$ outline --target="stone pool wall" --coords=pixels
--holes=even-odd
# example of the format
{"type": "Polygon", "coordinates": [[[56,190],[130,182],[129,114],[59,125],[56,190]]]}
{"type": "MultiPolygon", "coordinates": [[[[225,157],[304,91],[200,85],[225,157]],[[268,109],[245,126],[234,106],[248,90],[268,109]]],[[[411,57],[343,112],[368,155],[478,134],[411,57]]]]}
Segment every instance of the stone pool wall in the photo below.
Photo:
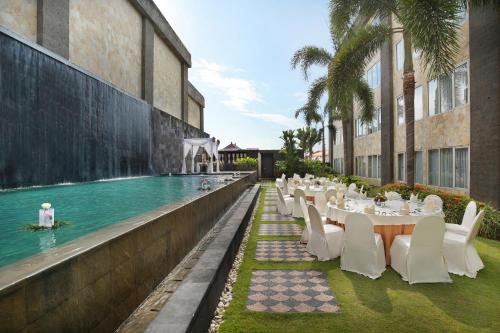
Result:
{"type": "Polygon", "coordinates": [[[180,172],[182,153],[182,139],[186,137],[209,137],[206,133],[173,116],[162,111],[84,70],[38,45],[22,39],[0,26],[0,107],[2,119],[0,125],[0,188],[53,184],[65,182],[80,182],[100,179],[180,172]]]}
{"type": "Polygon", "coordinates": [[[117,328],[129,315],[214,225],[219,217],[232,205],[243,191],[256,181],[256,173],[252,172],[226,186],[208,193],[195,196],[114,225],[16,263],[0,268],[0,331],[11,332],[35,331],[40,332],[109,332],[117,328]]]}

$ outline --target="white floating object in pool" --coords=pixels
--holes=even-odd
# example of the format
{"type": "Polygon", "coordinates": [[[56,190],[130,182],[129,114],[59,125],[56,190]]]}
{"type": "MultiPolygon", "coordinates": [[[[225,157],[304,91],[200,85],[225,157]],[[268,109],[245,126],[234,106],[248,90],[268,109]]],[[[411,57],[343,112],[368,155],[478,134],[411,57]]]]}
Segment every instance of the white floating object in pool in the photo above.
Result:
{"type": "Polygon", "coordinates": [[[172,173],[169,173],[169,177],[172,176],[172,173]]]}
{"type": "Polygon", "coordinates": [[[42,207],[39,211],[39,225],[40,227],[51,228],[53,227],[55,219],[54,208],[51,208],[51,204],[49,203],[44,203],[40,206],[42,207]]]}

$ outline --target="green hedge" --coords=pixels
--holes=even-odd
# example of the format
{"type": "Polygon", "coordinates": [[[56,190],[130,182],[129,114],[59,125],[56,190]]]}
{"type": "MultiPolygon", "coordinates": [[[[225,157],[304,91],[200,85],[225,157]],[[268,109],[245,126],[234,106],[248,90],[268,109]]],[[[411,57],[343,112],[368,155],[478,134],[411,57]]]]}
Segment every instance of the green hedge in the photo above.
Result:
{"type": "Polygon", "coordinates": [[[248,157],[244,157],[242,158],[238,158],[234,163],[235,166],[237,170],[242,171],[248,171],[257,170],[257,164],[258,166],[257,158],[248,157]]]}
{"type": "MultiPolygon", "coordinates": [[[[420,199],[424,198],[428,195],[433,194],[438,195],[443,201],[443,210],[445,214],[445,221],[448,223],[460,224],[467,204],[472,200],[470,197],[463,195],[459,195],[447,192],[422,185],[416,184],[413,192],[406,184],[398,183],[393,184],[388,184],[379,189],[382,191],[395,191],[401,194],[404,199],[409,199],[411,193],[418,194],[420,199]]],[[[485,216],[481,227],[479,233],[480,236],[491,239],[500,240],[500,212],[487,204],[480,202],[476,202],[479,210],[485,210],[485,216]]]]}

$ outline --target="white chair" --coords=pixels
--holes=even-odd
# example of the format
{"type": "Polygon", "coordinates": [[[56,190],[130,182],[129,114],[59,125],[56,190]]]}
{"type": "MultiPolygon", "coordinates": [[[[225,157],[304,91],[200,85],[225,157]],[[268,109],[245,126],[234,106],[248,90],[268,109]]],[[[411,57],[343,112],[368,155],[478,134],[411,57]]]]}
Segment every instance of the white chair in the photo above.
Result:
{"type": "Polygon", "coordinates": [[[349,188],[345,194],[345,197],[353,199],[359,199],[359,193],[354,190],[353,190],[349,188]]]}
{"type": "Polygon", "coordinates": [[[436,207],[441,209],[442,211],[443,205],[442,199],[438,196],[432,194],[425,197],[423,202],[424,204],[425,205],[428,201],[432,200],[436,203],[435,204],[436,207]]]}
{"type": "Polygon", "coordinates": [[[327,201],[329,201],[331,197],[336,197],[337,193],[337,191],[333,189],[332,189],[325,191],[325,197],[327,201]]]}
{"type": "Polygon", "coordinates": [[[283,197],[287,197],[291,196],[289,194],[289,190],[288,183],[286,179],[287,178],[283,179],[283,191],[282,193],[283,197]]]}
{"type": "Polygon", "coordinates": [[[384,249],[384,244],[380,234],[374,233],[374,228],[369,218],[363,214],[357,213],[351,213],[345,217],[345,238],[341,258],[341,269],[361,274],[373,279],[379,278],[386,269],[386,265],[384,249]]]}
{"type": "Polygon", "coordinates": [[[391,258],[391,267],[401,275],[403,280],[407,281],[411,284],[418,283],[452,282],[448,272],[443,253],[443,239],[445,231],[445,227],[443,218],[438,216],[429,216],[423,218],[417,222],[412,235],[399,235],[395,237],[390,250],[391,258]]]}
{"type": "Polygon", "coordinates": [[[324,192],[316,192],[314,196],[314,204],[321,216],[325,216],[326,214],[326,209],[327,201],[324,192]]]}
{"type": "Polygon", "coordinates": [[[393,201],[398,200],[402,200],[402,199],[401,195],[398,192],[392,191],[388,192],[385,192],[385,197],[386,195],[387,200],[391,200],[393,201]]]}
{"type": "Polygon", "coordinates": [[[276,178],[276,187],[283,188],[283,181],[286,180],[286,177],[284,173],[283,173],[281,177],[282,178],[276,178]]]}
{"type": "Polygon", "coordinates": [[[471,229],[476,217],[477,210],[477,206],[474,201],[470,201],[466,207],[462,221],[460,225],[451,223],[445,223],[447,233],[448,232],[452,232],[457,233],[464,236],[467,236],[471,229]]]}
{"type": "Polygon", "coordinates": [[[473,241],[476,237],[483,220],[485,212],[484,211],[480,211],[472,222],[471,228],[465,236],[454,232],[446,232],[444,238],[443,250],[448,269],[448,272],[462,276],[465,275],[471,278],[475,278],[478,271],[484,268],[484,265],[473,244],[473,241]]]}
{"type": "Polygon", "coordinates": [[[307,204],[305,198],[301,197],[300,200],[300,204],[303,215],[306,228],[303,231],[300,242],[303,243],[308,243],[309,239],[310,239],[311,229],[310,221],[308,211],[307,204]]]}
{"type": "Polygon", "coordinates": [[[278,212],[283,215],[290,215],[292,212],[293,207],[294,203],[294,199],[290,197],[284,198],[280,188],[277,188],[278,197],[278,201],[277,205],[278,209],[278,212]]]}
{"type": "Polygon", "coordinates": [[[309,253],[318,257],[319,262],[333,259],[340,256],[342,247],[344,232],[342,228],[334,225],[326,224],[328,225],[323,225],[319,212],[313,205],[308,205],[308,214],[309,216],[311,229],[310,238],[306,248],[309,253]]]}
{"type": "Polygon", "coordinates": [[[357,189],[357,185],[355,183],[351,183],[348,188],[348,190],[356,191],[355,190],[357,189]]]}
{"type": "Polygon", "coordinates": [[[294,203],[292,212],[292,216],[298,218],[303,217],[302,208],[301,210],[300,202],[300,198],[306,199],[305,197],[305,193],[303,190],[299,189],[295,189],[294,194],[294,198],[293,196],[294,203]]]}

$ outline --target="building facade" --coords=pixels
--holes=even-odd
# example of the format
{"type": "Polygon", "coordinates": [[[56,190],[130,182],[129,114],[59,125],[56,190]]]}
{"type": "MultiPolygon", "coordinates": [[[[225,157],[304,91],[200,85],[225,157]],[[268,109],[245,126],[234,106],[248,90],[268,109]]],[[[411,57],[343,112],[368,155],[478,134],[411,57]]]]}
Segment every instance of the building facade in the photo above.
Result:
{"type": "MultiPolygon", "coordinates": [[[[456,65],[453,72],[430,80],[417,52],[413,55],[415,73],[415,182],[458,193],[471,195],[474,199],[489,202],[498,208],[500,204],[500,104],[499,72],[500,22],[498,12],[488,8],[479,10],[464,11],[459,23],[460,51],[455,61],[456,65]]],[[[374,94],[374,100],[376,107],[374,121],[370,124],[363,124],[360,119],[360,109],[354,101],[353,137],[353,173],[376,185],[406,181],[405,161],[406,137],[403,92],[403,64],[404,52],[402,34],[393,34],[391,42],[384,45],[367,64],[365,77],[374,94]]],[[[343,173],[344,158],[342,128],[341,122],[335,122],[336,132],[333,149],[333,167],[343,173]]],[[[393,16],[385,21],[394,28],[401,26],[393,16]]],[[[373,18],[367,23],[375,25],[378,18],[373,18]]]]}
{"type": "Polygon", "coordinates": [[[0,187],[14,187],[163,173],[179,173],[182,162],[182,140],[187,137],[208,137],[204,130],[204,98],[188,80],[188,70],[191,66],[191,55],[152,0],[51,0],[0,0],[0,105],[5,126],[0,133],[0,142],[5,148],[0,153],[0,187]]]}

